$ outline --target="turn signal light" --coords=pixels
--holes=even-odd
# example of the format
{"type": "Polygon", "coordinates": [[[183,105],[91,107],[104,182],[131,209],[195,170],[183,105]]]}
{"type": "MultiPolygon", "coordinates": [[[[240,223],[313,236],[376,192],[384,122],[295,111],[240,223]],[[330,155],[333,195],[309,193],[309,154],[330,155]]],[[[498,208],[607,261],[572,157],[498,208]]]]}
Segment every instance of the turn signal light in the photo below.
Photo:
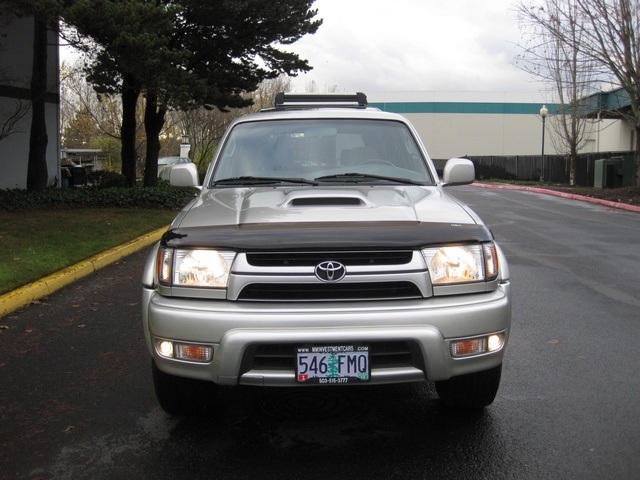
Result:
{"type": "Polygon", "coordinates": [[[473,339],[456,341],[451,343],[452,356],[457,357],[475,355],[486,352],[486,338],[475,338],[473,339]]]}
{"type": "Polygon", "coordinates": [[[464,357],[499,351],[504,347],[504,333],[499,333],[481,337],[476,337],[468,339],[464,339],[456,340],[451,342],[451,353],[453,357],[464,357]]]}
{"type": "Polygon", "coordinates": [[[175,357],[179,359],[200,362],[207,362],[211,360],[212,352],[212,348],[207,346],[196,345],[180,344],[175,344],[175,357]]]}

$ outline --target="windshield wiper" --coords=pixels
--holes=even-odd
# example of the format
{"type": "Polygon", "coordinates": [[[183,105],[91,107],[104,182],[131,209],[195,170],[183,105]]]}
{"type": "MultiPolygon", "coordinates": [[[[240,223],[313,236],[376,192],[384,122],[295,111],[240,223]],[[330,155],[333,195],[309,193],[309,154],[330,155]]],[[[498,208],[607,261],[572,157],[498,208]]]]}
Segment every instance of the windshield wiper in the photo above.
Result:
{"type": "Polygon", "coordinates": [[[268,177],[246,176],[240,176],[219,180],[211,183],[211,186],[226,185],[249,185],[270,184],[287,183],[298,184],[317,185],[317,182],[301,178],[288,178],[268,177]]]}
{"type": "Polygon", "coordinates": [[[395,183],[414,185],[425,185],[425,182],[419,182],[404,178],[384,176],[372,174],[354,173],[346,173],[344,174],[338,174],[319,177],[314,179],[317,181],[328,181],[362,183],[372,180],[376,180],[387,181],[395,183]]]}

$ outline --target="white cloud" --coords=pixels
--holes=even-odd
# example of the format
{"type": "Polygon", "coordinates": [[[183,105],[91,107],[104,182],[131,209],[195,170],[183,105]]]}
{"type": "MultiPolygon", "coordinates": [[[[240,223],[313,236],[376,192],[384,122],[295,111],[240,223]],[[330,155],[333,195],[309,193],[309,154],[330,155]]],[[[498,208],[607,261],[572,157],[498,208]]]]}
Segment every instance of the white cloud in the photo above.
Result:
{"type": "MultiPolygon", "coordinates": [[[[539,82],[513,65],[518,51],[516,45],[520,40],[520,32],[512,7],[514,0],[316,0],[312,8],[318,8],[318,17],[325,21],[316,34],[306,36],[294,44],[280,48],[295,52],[309,61],[314,70],[294,79],[295,90],[304,91],[308,82],[315,81],[321,91],[333,86],[345,91],[384,92],[539,92],[542,88],[539,82]]],[[[70,60],[69,56],[63,48],[63,59],[70,60]]]]}
{"type": "Polygon", "coordinates": [[[307,83],[313,80],[321,90],[334,85],[347,91],[481,91],[530,92],[539,90],[539,85],[529,76],[514,66],[520,34],[515,14],[511,10],[513,0],[317,0],[314,5],[324,22],[316,34],[306,36],[295,44],[287,47],[309,61],[314,68],[310,73],[298,77],[294,83],[297,90],[304,90],[307,83]]]}

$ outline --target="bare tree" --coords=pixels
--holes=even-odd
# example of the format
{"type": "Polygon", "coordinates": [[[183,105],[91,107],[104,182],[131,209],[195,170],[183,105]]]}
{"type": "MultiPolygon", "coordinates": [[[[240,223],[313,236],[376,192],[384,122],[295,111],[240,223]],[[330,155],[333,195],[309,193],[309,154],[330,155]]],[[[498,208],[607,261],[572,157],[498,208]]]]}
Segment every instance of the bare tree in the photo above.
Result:
{"type": "MultiPolygon", "coordinates": [[[[62,136],[62,145],[66,147],[79,148],[84,145],[98,145],[102,147],[106,144],[113,145],[113,141],[121,142],[122,105],[121,98],[118,94],[110,95],[96,92],[94,88],[88,83],[82,59],[72,64],[63,62],[60,69],[60,120],[62,136]]],[[[146,137],[144,133],[142,118],[143,114],[143,102],[140,98],[137,108],[138,117],[136,139],[136,150],[139,158],[145,147],[146,137]]],[[[110,168],[116,168],[120,161],[119,153],[112,156],[115,162],[110,168]]]]}
{"type": "Polygon", "coordinates": [[[6,106],[0,110],[0,141],[8,137],[13,134],[24,132],[20,128],[20,122],[28,112],[30,107],[30,104],[19,99],[16,99],[11,107],[6,106]]]}
{"type": "MultiPolygon", "coordinates": [[[[187,111],[170,111],[167,115],[168,122],[162,135],[170,139],[178,139],[185,133],[188,137],[191,145],[190,156],[192,160],[198,167],[199,172],[206,170],[221,137],[230,121],[238,115],[235,111],[223,112],[217,109],[209,109],[203,107],[187,111]]],[[[171,145],[176,145],[178,142],[167,142],[171,145]]]]}
{"type": "Polygon", "coordinates": [[[617,115],[626,120],[634,132],[636,145],[635,158],[635,183],[640,187],[640,0],[549,0],[545,2],[527,5],[533,7],[544,7],[547,2],[553,6],[549,13],[538,16],[540,23],[557,42],[577,52],[590,63],[593,82],[600,82],[612,85],[619,93],[617,101],[612,105],[598,107],[610,110],[603,113],[617,115]],[[574,28],[578,35],[571,35],[574,28]]]}
{"type": "MultiPolygon", "coordinates": [[[[9,101],[5,101],[3,105],[0,109],[0,141],[8,137],[13,134],[22,133],[26,132],[20,122],[30,110],[30,102],[17,98],[13,100],[10,106],[9,101]]],[[[0,69],[0,85],[12,85],[20,82],[9,73],[8,69],[0,69]]],[[[0,15],[0,21],[4,20],[0,15]]]]}
{"type": "MultiPolygon", "coordinates": [[[[118,95],[98,94],[87,81],[82,62],[80,60],[72,64],[63,63],[60,76],[61,108],[61,128],[64,146],[78,148],[83,144],[93,144],[100,143],[100,138],[108,137],[120,141],[120,131],[122,104],[118,95]]],[[[240,109],[230,109],[225,113],[216,108],[199,108],[184,112],[173,110],[168,112],[166,121],[161,135],[163,140],[162,155],[169,156],[177,154],[181,137],[187,134],[192,147],[189,155],[201,171],[206,170],[221,137],[230,122],[237,116],[273,106],[276,94],[281,91],[290,91],[292,82],[290,76],[281,76],[263,81],[257,90],[247,95],[253,102],[253,106],[240,109]]],[[[144,108],[140,99],[138,108],[139,114],[137,140],[137,152],[144,152],[145,135],[142,129],[142,116],[144,108]]]]}
{"type": "MultiPolygon", "coordinates": [[[[323,89],[323,93],[344,93],[345,89],[337,85],[333,84],[329,85],[326,83],[323,89]]],[[[312,80],[307,82],[305,86],[305,91],[308,93],[319,93],[320,89],[316,81],[312,80]]]]}
{"type": "Polygon", "coordinates": [[[640,2],[636,0],[576,0],[581,12],[586,21],[584,25],[584,42],[577,47],[599,67],[604,80],[611,80],[625,93],[621,96],[625,99],[618,104],[624,108],[615,108],[634,129],[636,146],[635,155],[635,183],[640,187],[640,22],[640,2]]]}
{"type": "Polygon", "coordinates": [[[273,79],[269,79],[262,82],[256,91],[251,93],[250,96],[253,100],[253,104],[250,108],[256,111],[265,108],[273,107],[275,103],[275,98],[278,92],[289,92],[292,88],[292,77],[282,74],[273,79]]]}
{"type": "Polygon", "coordinates": [[[292,87],[291,77],[283,74],[275,78],[262,81],[256,91],[246,94],[247,97],[252,99],[253,105],[240,109],[230,109],[225,113],[216,108],[200,108],[184,112],[172,111],[167,116],[168,120],[164,132],[165,137],[178,139],[184,134],[188,135],[191,145],[191,159],[197,164],[200,171],[205,171],[212,158],[220,139],[230,122],[241,115],[257,111],[274,106],[275,97],[278,92],[289,92],[292,87]]]}
{"type": "Polygon", "coordinates": [[[550,117],[550,124],[556,135],[551,138],[557,151],[568,157],[569,161],[570,184],[575,186],[575,175],[578,153],[587,141],[589,120],[584,115],[583,99],[593,91],[595,75],[595,62],[585,55],[578,46],[583,42],[584,31],[582,27],[582,19],[576,0],[544,0],[536,3],[522,1],[517,6],[520,25],[524,32],[526,40],[520,57],[519,66],[544,81],[549,87],[552,102],[559,105],[550,117]]]}
{"type": "Polygon", "coordinates": [[[61,129],[63,133],[68,129],[76,116],[80,114],[90,115],[98,130],[103,134],[112,138],[120,139],[120,130],[122,106],[118,95],[97,94],[88,82],[82,65],[79,61],[72,65],[62,63],[60,74],[61,114],[61,129]]]}

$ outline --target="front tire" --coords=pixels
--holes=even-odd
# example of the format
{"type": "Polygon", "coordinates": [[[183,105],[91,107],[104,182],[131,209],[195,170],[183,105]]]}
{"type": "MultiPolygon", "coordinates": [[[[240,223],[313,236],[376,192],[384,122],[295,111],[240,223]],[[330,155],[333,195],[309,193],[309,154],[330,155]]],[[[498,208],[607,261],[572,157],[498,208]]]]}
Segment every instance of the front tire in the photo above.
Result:
{"type": "Polygon", "coordinates": [[[443,405],[448,408],[459,410],[474,410],[483,408],[489,405],[494,401],[500,384],[502,365],[500,365],[491,369],[479,372],[473,373],[451,378],[448,380],[435,382],[436,390],[443,405]]]}
{"type": "Polygon", "coordinates": [[[216,385],[212,382],[197,380],[171,375],[161,371],[152,359],[152,367],[154,387],[157,399],[164,411],[172,415],[180,416],[185,415],[196,415],[204,413],[214,406],[216,390],[216,385]]]}

